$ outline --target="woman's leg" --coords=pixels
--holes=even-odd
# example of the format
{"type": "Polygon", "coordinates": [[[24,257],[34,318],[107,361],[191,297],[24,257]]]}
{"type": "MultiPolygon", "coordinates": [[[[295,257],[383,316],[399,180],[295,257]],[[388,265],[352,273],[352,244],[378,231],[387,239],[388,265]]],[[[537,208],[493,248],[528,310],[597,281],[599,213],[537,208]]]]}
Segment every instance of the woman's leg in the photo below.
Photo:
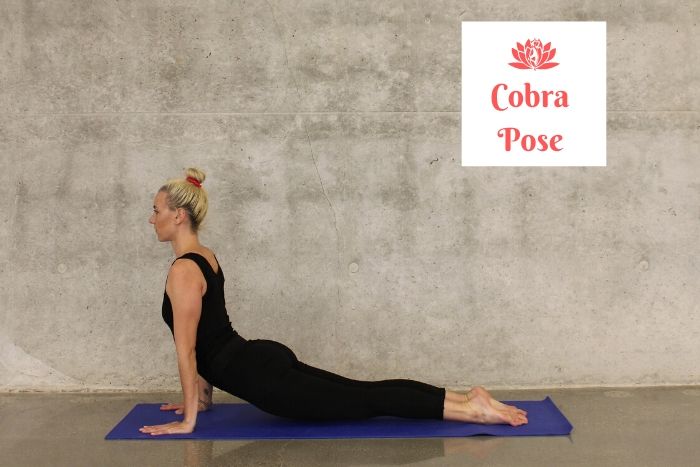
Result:
{"type": "Polygon", "coordinates": [[[421,391],[431,395],[436,394],[442,395],[445,390],[422,382],[406,379],[394,379],[378,381],[371,381],[355,380],[318,368],[306,364],[297,360],[295,366],[298,370],[304,373],[317,376],[323,379],[340,383],[345,385],[366,388],[371,388],[380,385],[384,387],[398,386],[403,388],[410,387],[417,391],[421,391]]]}
{"type": "Polygon", "coordinates": [[[399,379],[378,381],[357,381],[302,364],[290,368],[280,382],[281,393],[273,394],[286,416],[297,418],[322,419],[360,419],[386,415],[410,418],[431,418],[442,419],[443,415],[445,395],[444,389],[416,381],[399,379]]]}
{"type": "Polygon", "coordinates": [[[475,388],[465,395],[417,381],[407,380],[364,381],[350,379],[300,362],[289,348],[276,341],[250,341],[251,346],[245,359],[248,370],[239,374],[238,386],[245,389],[238,396],[273,414],[293,418],[320,419],[354,419],[388,415],[411,418],[432,418],[485,423],[502,423],[519,424],[526,423],[525,412],[494,400],[483,388],[475,388]]]}
{"type": "MultiPolygon", "coordinates": [[[[444,390],[442,417],[447,420],[467,421],[476,423],[499,424],[509,424],[516,426],[527,423],[527,413],[523,410],[502,403],[496,400],[482,387],[475,387],[466,394],[441,389],[421,382],[409,380],[392,380],[372,382],[353,380],[297,361],[296,367],[307,374],[311,374],[352,386],[362,387],[371,391],[372,387],[382,386],[386,388],[394,388],[400,391],[404,391],[408,388],[425,393],[425,396],[421,394],[417,400],[423,400],[426,395],[430,400],[436,395],[442,395],[444,390]]],[[[404,393],[410,402],[416,394],[404,393]]],[[[398,411],[403,414],[406,410],[384,408],[384,410],[398,411]]],[[[410,409],[409,413],[415,413],[415,407],[410,409]]],[[[433,415],[421,418],[438,418],[433,415]]],[[[376,394],[381,398],[384,394],[376,394]]],[[[398,415],[411,417],[413,415],[398,415]]]]}
{"type": "Polygon", "coordinates": [[[239,361],[245,368],[238,378],[241,391],[237,394],[262,409],[273,414],[293,418],[320,419],[358,419],[384,415],[391,415],[414,418],[442,418],[445,395],[444,389],[410,380],[358,381],[301,363],[287,346],[273,341],[258,340],[249,342],[248,348],[241,356],[245,361],[239,361]]]}

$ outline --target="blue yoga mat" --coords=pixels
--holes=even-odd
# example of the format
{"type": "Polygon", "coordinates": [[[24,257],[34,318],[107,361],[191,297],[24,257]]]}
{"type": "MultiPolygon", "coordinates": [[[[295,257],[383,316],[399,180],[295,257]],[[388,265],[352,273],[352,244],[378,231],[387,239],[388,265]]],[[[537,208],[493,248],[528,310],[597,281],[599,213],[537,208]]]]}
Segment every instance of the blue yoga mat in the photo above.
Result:
{"type": "Polygon", "coordinates": [[[196,428],[193,433],[185,434],[152,436],[138,431],[142,426],[161,424],[183,419],[171,411],[160,411],[160,404],[138,404],[105,436],[106,440],[125,439],[198,439],[215,440],[306,439],[373,438],[407,438],[462,437],[478,435],[509,436],[535,436],[568,435],[573,427],[549,397],[541,401],[505,401],[527,411],[529,424],[518,427],[503,425],[483,425],[451,421],[378,417],[364,420],[314,421],[303,421],[277,417],[266,413],[249,404],[217,404],[209,411],[198,414],[196,428]]]}

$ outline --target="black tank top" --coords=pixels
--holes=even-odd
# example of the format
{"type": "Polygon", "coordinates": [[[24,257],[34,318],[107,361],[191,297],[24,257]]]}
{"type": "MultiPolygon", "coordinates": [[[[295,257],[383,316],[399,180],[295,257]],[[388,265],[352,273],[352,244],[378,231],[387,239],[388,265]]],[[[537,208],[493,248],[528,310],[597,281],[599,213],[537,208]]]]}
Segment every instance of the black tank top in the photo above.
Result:
{"type": "MultiPolygon", "coordinates": [[[[195,262],[201,270],[207,283],[207,289],[202,298],[202,305],[201,314],[197,329],[196,345],[195,349],[198,373],[211,383],[212,373],[212,361],[223,347],[229,344],[246,342],[232,327],[225,305],[224,290],[224,275],[220,265],[218,273],[215,273],[208,261],[202,256],[196,253],[186,253],[175,260],[183,258],[189,259],[195,262]]],[[[174,327],[172,305],[166,291],[164,297],[162,307],[162,316],[174,336],[174,327]]]]}

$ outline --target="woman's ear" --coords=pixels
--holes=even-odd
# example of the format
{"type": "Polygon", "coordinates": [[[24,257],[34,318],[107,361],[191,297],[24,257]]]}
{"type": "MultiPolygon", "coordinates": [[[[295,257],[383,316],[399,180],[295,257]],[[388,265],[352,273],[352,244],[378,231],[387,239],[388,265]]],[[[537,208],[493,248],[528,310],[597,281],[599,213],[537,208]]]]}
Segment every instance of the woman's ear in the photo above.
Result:
{"type": "Polygon", "coordinates": [[[183,208],[177,208],[176,210],[175,223],[179,224],[185,221],[188,217],[186,210],[183,208]]]}

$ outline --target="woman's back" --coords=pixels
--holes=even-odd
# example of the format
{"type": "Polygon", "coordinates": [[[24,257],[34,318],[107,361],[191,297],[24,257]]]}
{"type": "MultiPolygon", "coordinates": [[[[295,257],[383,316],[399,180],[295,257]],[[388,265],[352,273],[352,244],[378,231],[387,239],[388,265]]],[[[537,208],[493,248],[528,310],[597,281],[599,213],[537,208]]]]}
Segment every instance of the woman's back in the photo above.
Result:
{"type": "MultiPolygon", "coordinates": [[[[212,360],[224,346],[232,340],[244,341],[233,328],[225,306],[224,287],[225,278],[222,270],[214,254],[210,250],[206,249],[199,253],[191,252],[183,254],[175,260],[190,260],[196,263],[203,274],[206,284],[206,289],[202,299],[201,312],[197,328],[196,351],[197,366],[199,374],[208,379],[212,377],[212,360]]],[[[174,336],[174,327],[172,305],[167,293],[165,291],[162,308],[162,316],[174,336]]]]}

